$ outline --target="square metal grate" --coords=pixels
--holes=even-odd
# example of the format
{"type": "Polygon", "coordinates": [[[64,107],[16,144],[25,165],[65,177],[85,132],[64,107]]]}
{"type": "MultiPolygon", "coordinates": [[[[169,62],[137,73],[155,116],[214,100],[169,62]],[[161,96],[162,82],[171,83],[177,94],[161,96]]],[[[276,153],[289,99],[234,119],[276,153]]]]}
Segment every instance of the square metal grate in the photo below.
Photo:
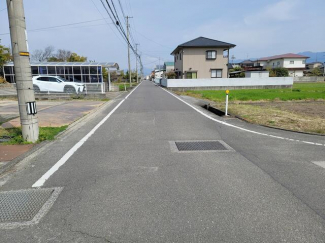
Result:
{"type": "Polygon", "coordinates": [[[223,151],[228,150],[221,142],[217,141],[185,141],[183,142],[175,142],[178,151],[221,151],[219,150],[223,151]]]}
{"type": "Polygon", "coordinates": [[[49,188],[51,189],[34,189],[14,191],[0,192],[0,223],[14,222],[18,222],[31,221],[40,210],[42,207],[51,196],[55,189],[49,188]]]}

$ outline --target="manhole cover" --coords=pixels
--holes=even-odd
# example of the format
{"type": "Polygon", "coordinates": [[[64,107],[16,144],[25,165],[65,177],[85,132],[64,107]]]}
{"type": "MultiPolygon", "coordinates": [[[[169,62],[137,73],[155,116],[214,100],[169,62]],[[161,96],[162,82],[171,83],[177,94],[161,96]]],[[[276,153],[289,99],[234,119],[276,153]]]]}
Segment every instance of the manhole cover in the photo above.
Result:
{"type": "Polygon", "coordinates": [[[215,152],[222,151],[233,151],[233,149],[228,145],[224,142],[220,140],[214,140],[212,141],[180,141],[170,142],[172,151],[177,152],[185,152],[190,151],[188,152],[203,151],[217,151],[215,152]]]}
{"type": "Polygon", "coordinates": [[[6,228],[5,226],[8,224],[13,224],[19,226],[26,224],[32,224],[37,223],[40,219],[49,209],[53,204],[55,200],[58,196],[62,189],[60,188],[55,188],[45,189],[33,189],[13,191],[0,192],[0,228],[6,228]]]}

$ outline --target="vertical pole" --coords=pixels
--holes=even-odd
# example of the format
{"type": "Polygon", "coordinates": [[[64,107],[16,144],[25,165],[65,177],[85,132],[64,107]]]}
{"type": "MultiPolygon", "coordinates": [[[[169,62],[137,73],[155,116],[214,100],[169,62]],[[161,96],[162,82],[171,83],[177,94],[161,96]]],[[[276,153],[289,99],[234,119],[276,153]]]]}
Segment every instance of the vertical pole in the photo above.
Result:
{"type": "Polygon", "coordinates": [[[228,57],[227,70],[227,78],[229,78],[229,57],[230,53],[228,48],[228,57]]]}
{"type": "Polygon", "coordinates": [[[36,115],[28,115],[27,110],[27,102],[35,102],[35,98],[32,79],[30,62],[27,42],[25,17],[24,13],[23,0],[7,0],[7,6],[10,30],[13,57],[17,92],[19,109],[20,118],[22,130],[23,139],[29,142],[37,142],[39,134],[38,120],[36,115]]]}
{"type": "Polygon", "coordinates": [[[225,116],[228,116],[228,94],[226,94],[226,103],[225,116]]]}
{"type": "Polygon", "coordinates": [[[127,21],[127,32],[128,48],[128,63],[129,79],[130,87],[132,86],[131,79],[131,71],[130,56],[130,48],[129,33],[129,19],[130,17],[128,16],[126,17],[127,21]]]}
{"type": "Polygon", "coordinates": [[[138,84],[138,55],[137,52],[138,54],[137,50],[137,46],[140,44],[135,44],[136,46],[136,81],[138,84]]]}
{"type": "Polygon", "coordinates": [[[109,83],[108,91],[109,91],[113,90],[111,88],[111,81],[110,70],[108,67],[108,85],[109,83]]]}

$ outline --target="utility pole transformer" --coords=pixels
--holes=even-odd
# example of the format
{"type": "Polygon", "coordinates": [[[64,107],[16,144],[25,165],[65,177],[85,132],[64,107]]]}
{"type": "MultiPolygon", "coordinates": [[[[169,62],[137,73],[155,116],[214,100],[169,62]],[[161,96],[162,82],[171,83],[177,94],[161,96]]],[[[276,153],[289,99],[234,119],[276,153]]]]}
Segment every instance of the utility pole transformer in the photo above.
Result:
{"type": "Polygon", "coordinates": [[[10,30],[12,49],[14,64],[15,76],[18,100],[20,119],[21,121],[22,133],[24,140],[31,142],[35,142],[38,140],[39,132],[35,98],[32,79],[30,61],[27,42],[27,36],[24,12],[23,4],[23,0],[7,0],[7,6],[10,30]]]}
{"type": "Polygon", "coordinates": [[[130,48],[129,33],[129,26],[130,28],[129,22],[129,18],[133,18],[132,17],[126,16],[127,22],[127,38],[128,44],[127,42],[128,46],[128,65],[129,75],[129,79],[130,87],[132,86],[131,79],[131,71],[130,56],[130,48]]]}

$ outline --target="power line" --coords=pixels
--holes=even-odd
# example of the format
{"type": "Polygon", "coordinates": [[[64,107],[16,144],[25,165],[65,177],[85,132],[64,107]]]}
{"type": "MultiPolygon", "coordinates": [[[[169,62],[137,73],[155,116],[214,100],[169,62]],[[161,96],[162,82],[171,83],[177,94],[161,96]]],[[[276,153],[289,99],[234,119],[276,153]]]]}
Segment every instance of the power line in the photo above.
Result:
{"type": "MultiPolygon", "coordinates": [[[[118,24],[119,25],[115,24],[117,25],[114,25],[120,33],[125,41],[127,42],[132,50],[135,54],[136,55],[137,55],[133,47],[129,41],[124,30],[122,26],[118,24]]],[[[104,0],[100,0],[102,4],[110,18],[111,18],[112,22],[115,22],[118,21],[117,18],[113,12],[112,7],[111,9],[110,5],[107,0],[106,1],[107,4],[111,12],[111,14],[109,11],[103,1],[104,0]],[[115,18],[115,21],[114,20],[115,18]]]]}
{"type": "Polygon", "coordinates": [[[1,12],[7,9],[8,8],[3,8],[5,9],[1,9],[0,12],[1,12]]]}
{"type": "Polygon", "coordinates": [[[155,41],[149,38],[137,31],[136,32],[148,40],[154,42],[152,43],[156,43],[156,44],[166,48],[171,49],[171,47],[166,46],[155,41]]]}
{"type": "MultiPolygon", "coordinates": [[[[34,29],[28,30],[26,31],[33,32],[38,31],[51,29],[56,28],[70,26],[77,25],[81,24],[95,22],[104,20],[102,19],[97,19],[95,20],[85,21],[73,23],[61,25],[46,27],[34,29]]],[[[3,33],[1,34],[0,35],[6,35],[11,33],[3,33]]],[[[112,24],[111,22],[110,24],[112,24]]]]}
{"type": "Polygon", "coordinates": [[[91,0],[93,4],[99,13],[102,17],[102,19],[104,19],[107,24],[118,39],[120,38],[118,36],[110,25],[106,20],[106,19],[102,14],[95,3],[93,2],[95,1],[91,0]]]}

